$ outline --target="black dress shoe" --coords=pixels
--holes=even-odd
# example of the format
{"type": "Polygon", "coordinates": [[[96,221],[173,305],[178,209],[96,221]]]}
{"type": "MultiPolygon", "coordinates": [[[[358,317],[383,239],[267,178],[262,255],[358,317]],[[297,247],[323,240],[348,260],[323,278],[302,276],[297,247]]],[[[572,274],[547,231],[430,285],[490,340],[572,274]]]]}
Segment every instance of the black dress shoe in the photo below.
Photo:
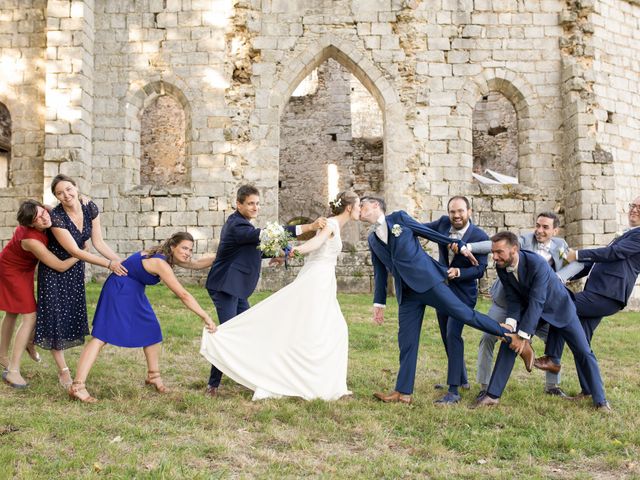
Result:
{"type": "Polygon", "coordinates": [[[470,388],[471,388],[469,383],[466,383],[462,385],[461,384],[460,388],[466,390],[470,390],[470,388]]]}
{"type": "Polygon", "coordinates": [[[561,397],[559,398],[568,398],[568,395],[559,387],[553,387],[549,388],[545,388],[544,392],[549,395],[561,397]]]}
{"type": "Polygon", "coordinates": [[[486,395],[487,391],[486,389],[481,389],[477,395],[476,396],[476,400],[480,400],[482,397],[486,395]]]}

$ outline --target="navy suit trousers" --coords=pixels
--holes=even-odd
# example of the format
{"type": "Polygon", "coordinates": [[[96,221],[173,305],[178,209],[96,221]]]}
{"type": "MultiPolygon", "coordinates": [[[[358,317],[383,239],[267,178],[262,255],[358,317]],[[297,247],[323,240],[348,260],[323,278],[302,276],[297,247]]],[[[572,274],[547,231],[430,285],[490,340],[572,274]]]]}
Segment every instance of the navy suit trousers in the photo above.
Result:
{"type": "MultiPolygon", "coordinates": [[[[233,296],[224,292],[209,290],[207,290],[215,306],[220,325],[250,308],[249,303],[247,299],[233,296]]],[[[222,372],[212,365],[208,385],[212,387],[218,387],[221,381],[222,376],[222,372]]]]}
{"type": "Polygon", "coordinates": [[[442,339],[448,359],[448,367],[447,384],[450,385],[460,386],[468,383],[468,377],[466,367],[464,360],[464,342],[462,334],[464,323],[437,311],[437,318],[442,339]]]}
{"type": "MultiPolygon", "coordinates": [[[[591,345],[591,341],[594,333],[603,318],[614,314],[621,310],[623,306],[619,301],[588,291],[582,291],[575,295],[576,310],[589,345],[591,345]]],[[[549,356],[555,364],[560,364],[565,342],[562,336],[553,334],[551,330],[545,350],[545,355],[549,356]]],[[[581,387],[583,393],[592,394],[588,383],[576,360],[576,367],[581,387]]]]}
{"type": "Polygon", "coordinates": [[[399,322],[398,341],[400,352],[400,364],[395,391],[405,394],[412,394],[414,386],[420,334],[424,313],[426,306],[430,306],[443,314],[458,320],[473,327],[499,337],[503,336],[508,331],[486,315],[474,310],[462,302],[443,281],[426,292],[418,293],[403,285],[402,302],[399,306],[399,322]]]}
{"type": "MultiPolygon", "coordinates": [[[[582,372],[591,393],[594,404],[605,402],[604,389],[596,357],[591,349],[578,318],[574,318],[566,327],[560,328],[550,325],[550,336],[555,335],[561,336],[568,345],[574,355],[578,372],[582,372]]],[[[500,397],[506,385],[514,365],[517,354],[507,346],[504,342],[500,348],[496,362],[487,391],[491,396],[500,397]]]]}

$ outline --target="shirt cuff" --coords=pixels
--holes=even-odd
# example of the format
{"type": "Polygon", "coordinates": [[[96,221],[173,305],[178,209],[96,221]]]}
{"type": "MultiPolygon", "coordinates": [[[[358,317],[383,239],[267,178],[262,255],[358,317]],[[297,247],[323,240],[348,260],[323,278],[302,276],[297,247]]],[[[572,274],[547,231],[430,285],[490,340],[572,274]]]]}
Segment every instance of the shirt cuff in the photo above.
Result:
{"type": "Polygon", "coordinates": [[[384,304],[374,303],[373,306],[376,307],[382,308],[386,308],[386,305],[384,304]]]}
{"type": "Polygon", "coordinates": [[[298,236],[302,235],[302,226],[300,225],[296,225],[295,228],[295,235],[298,236]]]}
{"type": "Polygon", "coordinates": [[[575,252],[576,261],[579,261],[579,252],[577,249],[575,252]]]}
{"type": "Polygon", "coordinates": [[[511,318],[507,318],[504,323],[508,325],[512,328],[512,332],[516,332],[517,322],[515,319],[511,318]]]}
{"type": "Polygon", "coordinates": [[[468,250],[470,252],[472,252],[472,245],[470,244],[464,244],[460,249],[461,252],[468,250]]]}
{"type": "Polygon", "coordinates": [[[521,330],[518,330],[517,334],[522,338],[529,340],[531,339],[531,335],[521,330]]]}

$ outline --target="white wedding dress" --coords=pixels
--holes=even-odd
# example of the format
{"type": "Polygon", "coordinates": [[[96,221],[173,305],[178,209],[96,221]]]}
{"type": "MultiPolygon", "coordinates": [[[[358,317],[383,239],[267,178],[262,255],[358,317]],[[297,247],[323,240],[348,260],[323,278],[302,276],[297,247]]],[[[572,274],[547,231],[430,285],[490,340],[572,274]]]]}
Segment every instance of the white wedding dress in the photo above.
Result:
{"type": "Polygon", "coordinates": [[[204,329],[200,353],[211,363],[232,379],[254,391],[253,400],[291,396],[313,399],[334,400],[351,393],[347,388],[346,382],[348,358],[348,329],[338,303],[335,270],[337,258],[342,248],[339,224],[335,219],[329,218],[326,226],[334,232],[322,245],[307,256],[303,267],[294,281],[248,310],[219,326],[213,335],[204,329]]]}

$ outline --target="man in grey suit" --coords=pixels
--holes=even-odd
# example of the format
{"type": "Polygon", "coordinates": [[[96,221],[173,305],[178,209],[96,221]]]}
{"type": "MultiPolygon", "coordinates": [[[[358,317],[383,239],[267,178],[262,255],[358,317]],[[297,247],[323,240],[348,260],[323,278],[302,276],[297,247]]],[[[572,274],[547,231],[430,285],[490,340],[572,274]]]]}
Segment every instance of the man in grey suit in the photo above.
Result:
{"type": "MultiPolygon", "coordinates": [[[[542,212],[536,217],[535,231],[519,236],[520,248],[537,253],[545,259],[564,283],[579,271],[580,266],[565,265],[569,247],[564,239],[556,237],[559,227],[559,218],[554,212],[542,212]]],[[[493,353],[497,337],[485,333],[480,340],[477,363],[477,380],[481,387],[480,396],[485,393],[491,377],[493,361],[493,353]]],[[[507,302],[503,286],[497,278],[490,290],[491,297],[493,302],[488,313],[490,317],[501,323],[505,322],[507,318],[507,302]]],[[[562,397],[567,396],[560,387],[560,373],[546,372],[545,393],[562,397]]],[[[479,242],[466,245],[473,252],[479,254],[491,249],[491,242],[479,242]]],[[[549,325],[543,321],[541,327],[534,333],[546,343],[549,329],[549,325]]]]}

